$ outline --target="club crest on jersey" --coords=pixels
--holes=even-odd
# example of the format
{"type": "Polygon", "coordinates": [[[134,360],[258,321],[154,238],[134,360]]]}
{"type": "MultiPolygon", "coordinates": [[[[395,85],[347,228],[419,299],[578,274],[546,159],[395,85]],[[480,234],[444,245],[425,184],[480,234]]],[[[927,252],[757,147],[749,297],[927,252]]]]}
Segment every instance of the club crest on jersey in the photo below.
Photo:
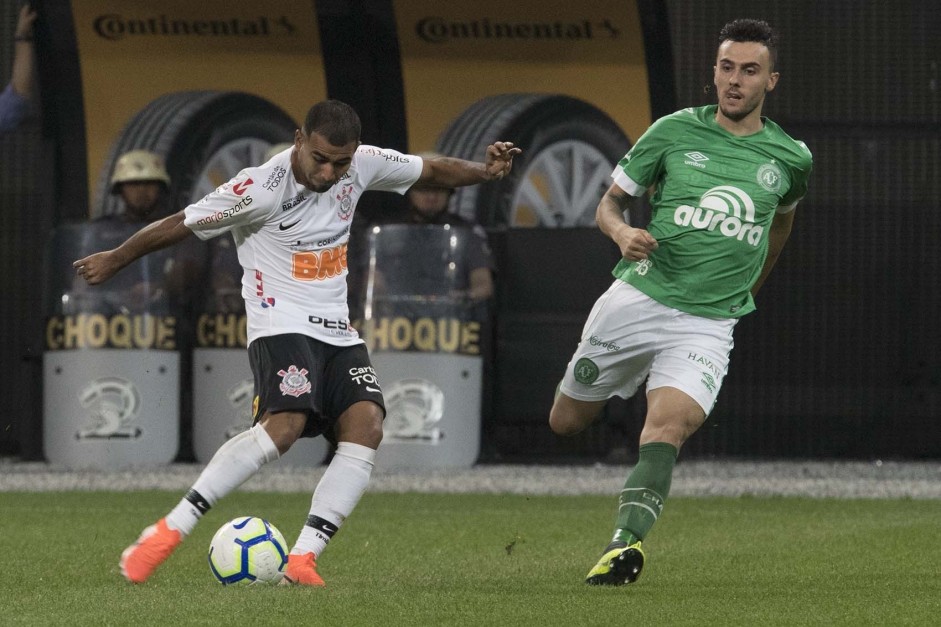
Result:
{"type": "Polygon", "coordinates": [[[278,375],[282,376],[282,381],[279,387],[283,395],[288,395],[298,397],[303,394],[310,392],[312,386],[307,377],[308,371],[303,368],[299,370],[295,365],[291,365],[286,371],[282,369],[278,371],[278,375]]]}
{"type": "Polygon", "coordinates": [[[782,183],[782,174],[780,169],[774,161],[759,167],[757,171],[757,182],[766,190],[772,193],[779,193],[782,183]]]}
{"type": "Polygon", "coordinates": [[[340,205],[338,212],[338,217],[344,221],[349,220],[353,212],[353,198],[352,200],[353,185],[342,185],[340,193],[336,197],[340,205]]]}

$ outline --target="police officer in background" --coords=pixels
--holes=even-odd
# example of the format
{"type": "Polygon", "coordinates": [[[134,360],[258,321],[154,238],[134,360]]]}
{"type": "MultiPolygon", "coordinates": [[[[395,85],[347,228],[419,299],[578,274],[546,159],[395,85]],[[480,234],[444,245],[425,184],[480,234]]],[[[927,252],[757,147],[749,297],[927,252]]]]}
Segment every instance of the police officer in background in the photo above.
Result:
{"type": "Polygon", "coordinates": [[[157,154],[144,150],[133,150],[120,156],[115,166],[111,179],[111,194],[121,196],[126,210],[117,216],[122,221],[128,223],[137,223],[150,222],[162,216],[168,206],[167,194],[171,180],[165,167],[163,159],[157,154]]]}
{"type": "MultiPolygon", "coordinates": [[[[454,189],[421,184],[414,184],[406,194],[407,207],[405,211],[388,217],[383,223],[400,223],[418,225],[447,225],[467,228],[471,237],[463,263],[465,274],[461,279],[460,288],[464,297],[471,302],[482,302],[492,297],[494,291],[493,272],[494,266],[486,233],[480,225],[448,210],[454,189]]],[[[417,154],[424,159],[442,159],[442,155],[430,151],[417,154]]]]}
{"type": "MultiPolygon", "coordinates": [[[[164,311],[173,314],[176,319],[177,344],[180,351],[181,367],[180,395],[181,435],[179,461],[193,461],[191,429],[192,419],[191,405],[192,391],[191,355],[194,313],[205,296],[200,288],[205,282],[194,278],[205,274],[208,252],[205,243],[193,239],[174,249],[149,281],[141,281],[132,275],[118,278],[111,286],[119,289],[121,311],[164,311]],[[131,285],[121,285],[129,279],[135,282],[131,285]]],[[[169,213],[169,189],[171,182],[163,157],[147,150],[137,149],[122,154],[115,164],[110,181],[110,194],[122,197],[123,208],[118,214],[101,216],[95,220],[100,238],[127,238],[129,225],[147,224],[164,217],[169,213]]]]}
{"type": "MultiPolygon", "coordinates": [[[[146,224],[165,216],[169,207],[168,194],[171,181],[162,157],[147,150],[137,149],[122,154],[115,163],[110,182],[110,194],[122,197],[123,210],[116,214],[99,216],[95,221],[99,227],[99,236],[107,237],[106,232],[112,230],[107,224],[114,225],[115,237],[125,238],[128,225],[146,224]]],[[[189,300],[188,295],[193,296],[193,283],[185,280],[187,273],[205,265],[205,247],[197,245],[189,245],[175,252],[165,265],[158,285],[137,284],[128,292],[131,297],[129,305],[137,308],[170,297],[169,305],[177,309],[189,300]]]]}

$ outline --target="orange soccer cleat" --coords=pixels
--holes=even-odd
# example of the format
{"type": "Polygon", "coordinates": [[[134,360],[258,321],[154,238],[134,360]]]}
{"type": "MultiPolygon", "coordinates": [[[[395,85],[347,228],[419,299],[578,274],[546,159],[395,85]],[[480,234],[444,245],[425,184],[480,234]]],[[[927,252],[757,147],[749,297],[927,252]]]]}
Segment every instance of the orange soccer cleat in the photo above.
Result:
{"type": "Polygon", "coordinates": [[[120,561],[121,574],[132,583],[142,583],[148,579],[160,564],[167,559],[182,541],[181,533],[168,527],[165,519],[160,519],[157,523],[146,528],[141,534],[135,543],[123,551],[120,561]]]}
{"type": "Polygon", "coordinates": [[[325,587],[325,583],[316,570],[316,563],[314,555],[311,551],[303,555],[293,554],[288,554],[288,562],[283,581],[295,585],[318,587],[325,587]]]}

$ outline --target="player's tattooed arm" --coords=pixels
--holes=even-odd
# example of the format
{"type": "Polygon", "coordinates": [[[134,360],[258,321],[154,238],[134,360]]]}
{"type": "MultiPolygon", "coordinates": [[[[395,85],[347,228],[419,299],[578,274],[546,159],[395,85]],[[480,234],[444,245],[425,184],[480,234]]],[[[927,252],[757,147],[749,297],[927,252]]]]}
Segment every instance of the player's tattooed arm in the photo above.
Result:
{"type": "Polygon", "coordinates": [[[451,157],[424,158],[422,172],[417,183],[436,185],[447,188],[451,188],[477,184],[501,179],[511,171],[514,157],[523,152],[511,142],[497,141],[487,147],[484,162],[473,162],[451,157]]]}
{"type": "Polygon", "coordinates": [[[623,257],[630,261],[638,261],[647,259],[649,253],[659,247],[656,239],[646,230],[632,227],[628,224],[626,216],[639,200],[629,194],[616,184],[612,184],[601,200],[596,211],[596,221],[600,229],[617,244],[623,257]]]}

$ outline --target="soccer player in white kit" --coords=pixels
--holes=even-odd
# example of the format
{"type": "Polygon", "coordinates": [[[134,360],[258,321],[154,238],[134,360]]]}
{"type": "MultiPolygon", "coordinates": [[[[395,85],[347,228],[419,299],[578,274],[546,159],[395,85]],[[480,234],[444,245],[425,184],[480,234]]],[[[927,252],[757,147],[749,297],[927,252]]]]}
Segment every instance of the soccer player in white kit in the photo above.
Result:
{"type": "Polygon", "coordinates": [[[596,217],[601,230],[618,245],[623,257],[613,272],[617,279],[590,312],[578,347],[567,368],[550,414],[550,428],[562,435],[576,434],[594,421],[610,396],[631,397],[646,378],[647,413],[640,437],[638,460],[620,493],[614,535],[586,579],[588,584],[619,585],[636,581],[646,560],[641,544],[661,512],[670,487],[674,464],[681,445],[701,426],[712,409],[727,370],[734,326],[739,318],[755,309],[753,297],[771,270],[790,233],[796,205],[805,194],[812,163],[810,150],[761,114],[765,94],[775,88],[779,75],[774,71],[776,36],[766,22],[736,19],[721,30],[714,74],[719,104],[679,111],[656,121],[621,160],[612,175],[614,181],[598,206],[596,217]],[[632,201],[650,190],[653,213],[647,229],[632,228],[623,218],[632,201]]]}
{"type": "Polygon", "coordinates": [[[313,494],[309,515],[288,558],[285,580],[298,585],[324,586],[315,561],[365,492],[381,437],[385,410],[380,386],[362,340],[350,324],[347,306],[347,244],[356,203],[366,189],[404,193],[416,182],[446,187],[465,186],[503,178],[520,150],[507,141],[488,145],[484,164],[450,158],[426,159],[360,143],[360,119],[354,110],[343,102],[328,100],[312,106],[291,147],[260,166],[247,168],[200,201],[137,232],[116,249],[97,253],[74,262],[75,269],[91,285],[102,283],[137,258],[196,235],[204,239],[231,232],[243,270],[242,293],[246,305],[250,361],[255,381],[254,426],[223,444],[180,503],[125,550],[120,561],[122,574],[130,581],[141,584],[164,562],[214,504],[258,471],[263,464],[278,459],[300,437],[323,435],[338,445],[334,456],[313,494]]]}

